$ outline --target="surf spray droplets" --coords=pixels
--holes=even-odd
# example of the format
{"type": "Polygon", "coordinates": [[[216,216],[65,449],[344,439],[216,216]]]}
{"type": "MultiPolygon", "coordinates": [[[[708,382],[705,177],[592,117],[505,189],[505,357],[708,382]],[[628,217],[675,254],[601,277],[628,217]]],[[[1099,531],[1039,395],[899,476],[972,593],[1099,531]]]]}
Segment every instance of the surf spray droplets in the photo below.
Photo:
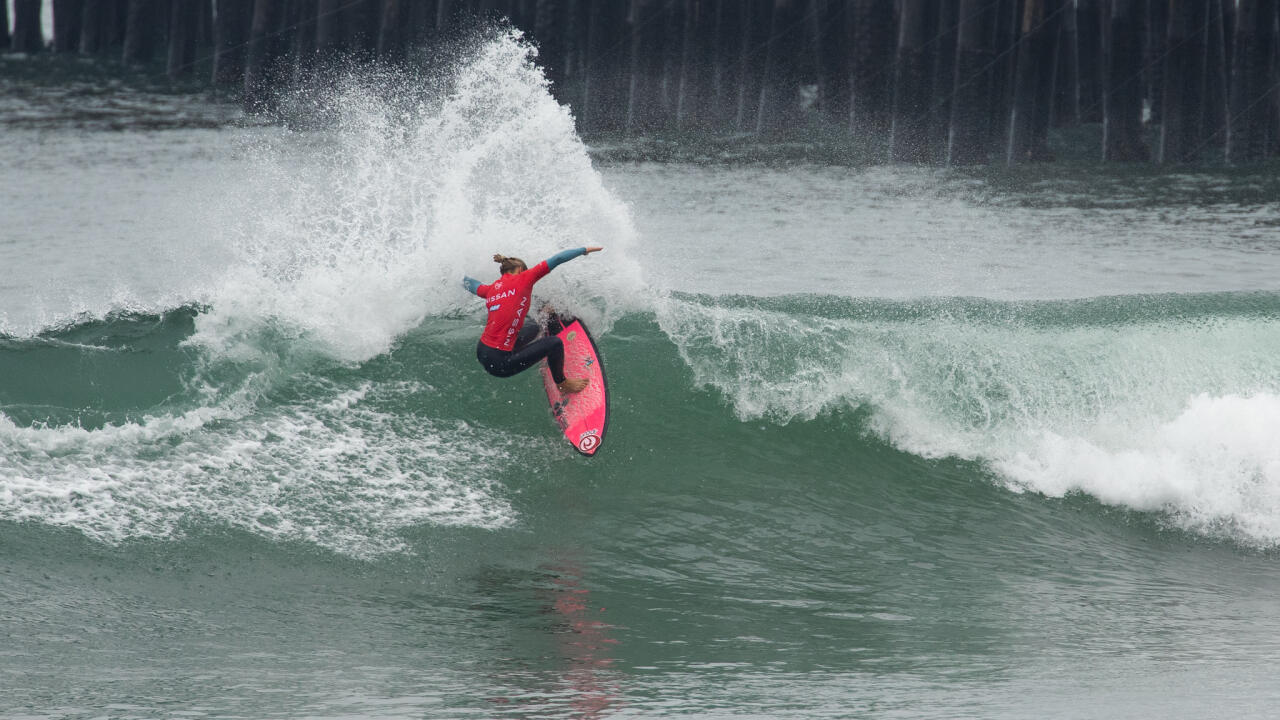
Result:
{"type": "Polygon", "coordinates": [[[271,135],[251,151],[259,160],[239,245],[243,260],[200,323],[197,339],[216,346],[227,340],[227,329],[264,322],[287,325],[314,341],[322,352],[342,360],[360,361],[386,351],[397,337],[427,316],[474,309],[476,304],[459,290],[462,274],[492,277],[494,252],[520,256],[532,263],[569,247],[597,244],[608,246],[607,258],[582,264],[543,283],[538,289],[561,299],[571,294],[584,316],[604,328],[635,302],[641,287],[637,266],[627,258],[634,235],[627,209],[603,187],[566,109],[554,102],[531,48],[516,31],[506,31],[464,53],[447,81],[387,70],[349,74],[335,86],[298,94],[293,103],[295,114],[332,123],[332,128],[306,137],[271,135]]]}

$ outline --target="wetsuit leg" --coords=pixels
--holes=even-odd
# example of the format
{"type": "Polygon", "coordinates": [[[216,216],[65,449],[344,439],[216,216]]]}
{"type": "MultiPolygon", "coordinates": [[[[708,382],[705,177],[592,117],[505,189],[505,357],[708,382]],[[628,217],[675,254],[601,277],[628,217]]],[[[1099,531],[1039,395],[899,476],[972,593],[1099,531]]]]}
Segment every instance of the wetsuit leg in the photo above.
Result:
{"type": "Polygon", "coordinates": [[[521,330],[514,345],[513,350],[517,351],[537,339],[539,333],[541,329],[539,323],[527,321],[521,330]]]}
{"type": "Polygon", "coordinates": [[[525,370],[546,357],[554,381],[558,383],[565,381],[563,343],[557,337],[543,337],[509,352],[505,352],[479,343],[477,347],[477,358],[489,373],[498,377],[509,377],[525,370]]]}

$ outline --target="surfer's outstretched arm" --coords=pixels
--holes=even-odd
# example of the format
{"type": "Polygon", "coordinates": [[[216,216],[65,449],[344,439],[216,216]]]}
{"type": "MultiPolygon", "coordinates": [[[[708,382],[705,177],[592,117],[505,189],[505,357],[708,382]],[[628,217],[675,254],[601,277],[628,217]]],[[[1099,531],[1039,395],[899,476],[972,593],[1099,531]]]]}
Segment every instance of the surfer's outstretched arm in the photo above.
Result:
{"type": "Polygon", "coordinates": [[[597,246],[581,247],[562,251],[551,257],[545,260],[549,271],[569,260],[595,252],[602,250],[604,248],[597,246]]]}
{"type": "MultiPolygon", "coordinates": [[[[590,246],[571,249],[560,252],[545,261],[546,270],[542,271],[539,266],[535,266],[536,276],[535,280],[561,264],[575,258],[602,250],[601,246],[590,246]]],[[[462,281],[464,289],[481,297],[487,297],[489,286],[482,284],[480,281],[465,275],[462,281]]],[[[521,261],[515,260],[518,264],[512,272],[520,271],[526,269],[521,261]]],[[[495,256],[496,259],[503,256],[495,256]]]]}

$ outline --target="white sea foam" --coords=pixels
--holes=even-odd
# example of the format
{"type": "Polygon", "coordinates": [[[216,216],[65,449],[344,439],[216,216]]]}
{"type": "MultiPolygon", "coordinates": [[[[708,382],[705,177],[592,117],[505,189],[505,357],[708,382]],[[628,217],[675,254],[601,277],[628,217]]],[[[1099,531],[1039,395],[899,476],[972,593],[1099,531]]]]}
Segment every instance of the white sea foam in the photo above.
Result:
{"type": "Polygon", "coordinates": [[[1086,435],[1063,436],[1048,430],[1022,450],[994,460],[994,465],[1014,486],[1057,496],[1073,492],[1084,492],[1106,503],[1146,511],[1164,512],[1180,527],[1212,534],[1225,534],[1266,546],[1280,544],[1280,395],[1261,393],[1249,397],[1197,395],[1188,401],[1184,411],[1171,420],[1135,431],[1112,428],[1086,435]]]}
{"type": "Polygon", "coordinates": [[[903,450],[928,458],[954,457],[982,462],[1011,488],[1058,496],[1079,491],[1116,506],[1160,513],[1178,527],[1264,546],[1280,546],[1280,324],[1265,316],[1212,317],[1073,325],[1042,325],[1010,318],[971,319],[963,312],[932,311],[883,319],[871,308],[858,317],[756,309],[670,298],[659,306],[658,320],[692,369],[696,383],[722,391],[741,419],[765,418],[784,423],[851,406],[869,411],[869,430],[903,450]]]}
{"type": "Polygon", "coordinates": [[[514,520],[502,490],[486,479],[487,468],[509,451],[514,439],[467,425],[389,413],[374,407],[379,397],[416,390],[393,384],[342,389],[318,383],[324,402],[301,402],[246,414],[208,409],[93,430],[71,427],[19,427],[0,415],[0,518],[71,527],[104,542],[181,536],[190,525],[222,524],[276,539],[305,541],[351,555],[361,556],[402,549],[401,529],[418,524],[500,527],[514,520]]]}

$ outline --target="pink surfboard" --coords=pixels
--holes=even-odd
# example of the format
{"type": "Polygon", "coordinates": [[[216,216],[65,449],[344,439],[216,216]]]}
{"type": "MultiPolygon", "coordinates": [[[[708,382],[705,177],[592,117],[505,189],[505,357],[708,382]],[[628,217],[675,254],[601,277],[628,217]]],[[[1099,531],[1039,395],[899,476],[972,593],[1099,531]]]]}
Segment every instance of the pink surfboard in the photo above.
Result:
{"type": "Polygon", "coordinates": [[[553,416],[568,441],[580,454],[593,456],[602,444],[607,426],[608,406],[608,395],[602,364],[592,338],[581,321],[575,319],[566,323],[557,335],[564,344],[566,377],[588,378],[590,382],[587,388],[578,393],[564,394],[557,387],[546,364],[542,364],[541,373],[553,416]]]}

